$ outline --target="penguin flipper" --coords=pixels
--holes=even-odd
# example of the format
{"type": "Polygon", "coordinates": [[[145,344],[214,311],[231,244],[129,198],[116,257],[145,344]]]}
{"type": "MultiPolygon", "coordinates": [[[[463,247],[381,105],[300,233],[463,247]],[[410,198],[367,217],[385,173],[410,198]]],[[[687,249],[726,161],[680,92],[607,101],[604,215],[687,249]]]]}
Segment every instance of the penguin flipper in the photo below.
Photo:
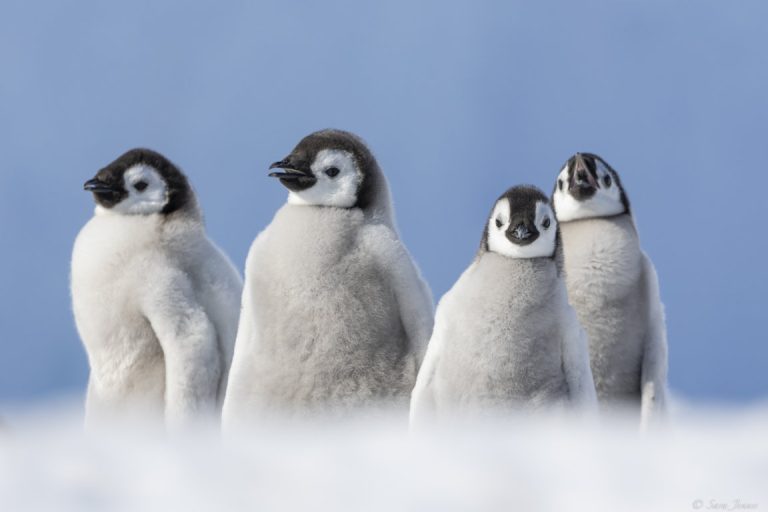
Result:
{"type": "Polygon", "coordinates": [[[641,429],[647,429],[651,422],[666,411],[668,358],[668,351],[666,327],[664,308],[660,298],[658,279],[654,266],[647,255],[642,253],[646,295],[649,313],[648,328],[644,342],[644,348],[641,372],[641,429]]]}
{"type": "Polygon", "coordinates": [[[167,425],[171,428],[183,426],[195,417],[214,410],[221,373],[220,355],[215,328],[201,304],[197,303],[192,283],[182,269],[166,269],[148,279],[150,285],[142,298],[142,311],[154,331],[163,352],[165,367],[165,417],[167,425]]]}
{"type": "Polygon", "coordinates": [[[243,289],[243,280],[238,271],[226,254],[212,242],[208,240],[210,247],[210,253],[207,258],[208,264],[212,277],[210,281],[206,282],[201,292],[208,297],[206,312],[216,328],[218,345],[221,355],[221,361],[222,374],[218,385],[217,402],[220,408],[225,397],[229,371],[232,363],[241,307],[240,306],[243,289]]]}
{"type": "Polygon", "coordinates": [[[431,292],[406,248],[391,229],[385,225],[379,224],[366,227],[363,232],[363,242],[368,250],[378,259],[379,266],[387,275],[395,293],[401,319],[408,338],[410,352],[416,356],[417,369],[425,354],[434,323],[434,306],[431,292]]]}
{"type": "Polygon", "coordinates": [[[411,394],[409,421],[411,430],[416,430],[429,424],[435,420],[436,412],[436,400],[434,386],[434,379],[439,358],[439,354],[441,342],[437,335],[437,326],[429,342],[423,362],[419,370],[414,388],[411,394]]]}
{"type": "Polygon", "coordinates": [[[565,320],[562,329],[562,348],[563,366],[567,383],[568,383],[570,400],[573,405],[581,409],[596,411],[598,403],[590,362],[587,334],[579,323],[576,313],[566,300],[565,304],[567,311],[565,320]]]}
{"type": "Polygon", "coordinates": [[[248,400],[249,384],[253,376],[251,369],[251,352],[258,341],[254,315],[252,294],[254,281],[248,278],[251,274],[251,254],[246,262],[246,281],[242,291],[241,308],[233,357],[222,410],[222,427],[225,432],[234,429],[249,413],[248,400]]]}

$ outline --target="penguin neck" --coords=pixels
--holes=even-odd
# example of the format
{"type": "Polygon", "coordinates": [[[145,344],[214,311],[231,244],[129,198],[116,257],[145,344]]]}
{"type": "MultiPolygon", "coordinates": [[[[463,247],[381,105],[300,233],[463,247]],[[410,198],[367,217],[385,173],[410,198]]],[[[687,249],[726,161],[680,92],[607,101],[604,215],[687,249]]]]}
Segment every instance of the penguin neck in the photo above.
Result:
{"type": "Polygon", "coordinates": [[[364,197],[358,197],[358,204],[362,201],[361,209],[368,222],[374,224],[383,224],[391,228],[393,232],[397,233],[397,229],[395,221],[394,213],[388,181],[376,163],[375,166],[369,171],[370,175],[368,179],[371,181],[366,192],[359,191],[364,197]]]}
{"type": "Polygon", "coordinates": [[[586,283],[607,275],[614,283],[609,289],[615,290],[627,286],[632,286],[640,272],[641,266],[641,248],[634,222],[630,215],[586,219],[560,224],[563,246],[566,279],[570,286],[582,282],[586,283]]]}
{"type": "Polygon", "coordinates": [[[586,235],[586,240],[601,240],[603,239],[614,240],[620,243],[624,240],[636,240],[638,236],[636,225],[632,216],[627,213],[605,217],[597,217],[587,218],[564,222],[560,222],[560,230],[566,248],[573,243],[574,234],[586,235]]]}
{"type": "Polygon", "coordinates": [[[505,303],[509,301],[516,302],[524,293],[526,303],[537,304],[550,299],[565,284],[559,275],[556,262],[550,258],[537,258],[519,259],[507,257],[493,252],[481,253],[465,274],[468,279],[475,282],[484,283],[482,289],[478,291],[485,298],[494,302],[505,303]]]}
{"type": "Polygon", "coordinates": [[[334,231],[343,230],[347,227],[357,226],[363,223],[368,224],[383,224],[395,230],[395,224],[389,202],[379,201],[377,196],[375,201],[366,208],[355,207],[345,208],[332,206],[295,204],[288,202],[279,210],[275,217],[275,221],[291,218],[289,219],[296,229],[304,230],[303,226],[312,226],[321,232],[327,227],[332,227],[334,231]]]}
{"type": "Polygon", "coordinates": [[[276,212],[275,216],[264,234],[264,249],[269,255],[264,257],[269,261],[279,262],[280,266],[290,265],[292,274],[311,272],[333,266],[353,250],[359,238],[360,230],[368,223],[360,208],[344,208],[313,206],[303,206],[286,204],[276,212]]]}
{"type": "Polygon", "coordinates": [[[557,266],[555,260],[550,257],[522,258],[513,258],[489,251],[485,250],[479,253],[476,262],[478,263],[482,262],[483,264],[493,268],[498,268],[500,273],[513,272],[517,272],[529,274],[553,273],[557,273],[557,266]]]}
{"type": "Polygon", "coordinates": [[[309,240],[316,239],[329,241],[333,239],[353,232],[363,224],[367,222],[367,217],[360,208],[344,208],[328,206],[298,205],[287,203],[276,213],[273,223],[283,235],[300,239],[309,240]]]}
{"type": "Polygon", "coordinates": [[[192,196],[183,207],[163,215],[163,222],[168,223],[179,222],[189,224],[197,224],[201,226],[204,224],[204,218],[200,207],[196,197],[192,196]]]}
{"type": "Polygon", "coordinates": [[[633,216],[628,212],[624,212],[618,214],[607,216],[586,217],[567,221],[558,221],[561,228],[565,226],[585,225],[594,224],[594,225],[603,223],[606,225],[610,224],[628,228],[635,232],[637,231],[635,222],[633,216]]]}
{"type": "Polygon", "coordinates": [[[132,219],[136,222],[162,222],[187,221],[203,223],[203,216],[198,201],[194,195],[191,193],[189,199],[181,206],[169,212],[161,212],[149,214],[137,214],[129,215],[121,214],[97,204],[94,211],[95,217],[128,219],[132,219]]]}
{"type": "Polygon", "coordinates": [[[109,226],[108,231],[118,238],[124,237],[138,244],[159,239],[169,240],[185,236],[191,233],[204,232],[202,213],[198,207],[196,201],[190,201],[188,204],[170,213],[158,213],[143,215],[122,215],[97,206],[93,220],[102,226],[109,226]]]}

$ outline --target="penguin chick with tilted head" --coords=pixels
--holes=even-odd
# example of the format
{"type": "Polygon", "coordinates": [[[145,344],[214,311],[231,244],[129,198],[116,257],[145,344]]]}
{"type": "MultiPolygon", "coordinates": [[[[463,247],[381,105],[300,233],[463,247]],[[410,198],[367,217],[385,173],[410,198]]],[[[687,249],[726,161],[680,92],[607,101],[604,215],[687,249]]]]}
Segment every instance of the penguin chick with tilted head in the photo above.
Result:
{"type": "Polygon", "coordinates": [[[559,174],[553,193],[553,203],[561,228],[563,243],[565,269],[569,298],[588,334],[592,369],[600,404],[618,403],[640,408],[642,425],[646,426],[656,412],[664,409],[667,372],[667,345],[664,312],[660,299],[657,275],[653,265],[641,248],[627,195],[615,170],[596,154],[578,153],[568,160],[559,174]]]}
{"type": "Polygon", "coordinates": [[[505,192],[496,202],[487,221],[480,249],[469,267],[438,303],[434,330],[412,395],[411,410],[412,426],[480,412],[503,412],[509,410],[533,410],[558,404],[569,404],[588,409],[596,407],[595,391],[589,366],[586,337],[568,300],[560,269],[558,226],[547,197],[533,186],[516,186],[505,192]]]}
{"type": "Polygon", "coordinates": [[[207,238],[200,209],[185,175],[161,154],[145,149],[134,149],[122,155],[84,184],[85,190],[92,192],[96,203],[95,215],[81,230],[76,240],[72,257],[71,288],[75,321],[89,358],[90,372],[86,404],[86,422],[93,425],[121,411],[148,411],[162,415],[170,428],[186,424],[199,415],[216,411],[222,403],[235,341],[242,284],[239,274],[228,258],[207,238]]]}
{"type": "Polygon", "coordinates": [[[231,376],[224,408],[224,426],[237,425],[271,414],[343,413],[362,406],[400,404],[405,406],[432,328],[433,306],[430,291],[396,232],[387,182],[372,153],[360,138],[346,131],[324,130],[305,136],[286,158],[271,165],[272,176],[288,189],[287,203],[279,209],[271,223],[254,241],[247,259],[243,305],[231,376]]]}

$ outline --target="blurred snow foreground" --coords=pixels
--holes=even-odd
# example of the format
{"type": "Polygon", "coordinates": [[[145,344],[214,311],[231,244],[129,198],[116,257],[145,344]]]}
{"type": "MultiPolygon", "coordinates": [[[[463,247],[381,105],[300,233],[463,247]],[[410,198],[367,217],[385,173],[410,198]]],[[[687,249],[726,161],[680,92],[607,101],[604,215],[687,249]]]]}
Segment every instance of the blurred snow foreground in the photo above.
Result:
{"type": "Polygon", "coordinates": [[[562,416],[509,418],[410,435],[402,418],[380,417],[359,420],[273,423],[248,433],[222,437],[213,425],[175,435],[164,435],[146,424],[126,423],[109,432],[83,432],[79,409],[72,407],[39,409],[6,414],[0,429],[0,511],[227,511],[304,510],[355,511],[548,510],[675,511],[698,510],[768,510],[768,405],[746,409],[708,410],[678,409],[665,426],[641,436],[635,422],[619,418],[601,420],[600,424],[562,416]]]}

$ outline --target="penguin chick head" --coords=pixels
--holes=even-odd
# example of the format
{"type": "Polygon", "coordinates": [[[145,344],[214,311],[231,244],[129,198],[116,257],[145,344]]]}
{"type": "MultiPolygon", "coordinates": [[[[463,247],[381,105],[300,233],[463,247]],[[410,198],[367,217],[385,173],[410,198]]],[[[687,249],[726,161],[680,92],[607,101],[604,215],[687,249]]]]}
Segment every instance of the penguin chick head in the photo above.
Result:
{"type": "Polygon", "coordinates": [[[568,160],[558,176],[553,195],[553,205],[559,220],[563,222],[589,218],[614,216],[626,213],[630,213],[629,202],[621,184],[618,174],[598,155],[590,153],[577,153],[568,160]]]}
{"type": "Polygon", "coordinates": [[[111,212],[124,215],[170,214],[187,206],[192,200],[192,191],[184,174],[172,163],[159,153],[146,149],[131,149],[99,171],[94,178],[85,182],[84,189],[93,193],[97,206],[97,213],[111,212]]]}
{"type": "Polygon", "coordinates": [[[288,203],[298,205],[327,206],[343,208],[368,208],[375,198],[376,189],[383,187],[383,178],[373,155],[363,141],[355,135],[345,131],[328,129],[313,133],[303,138],[287,157],[271,165],[270,169],[282,170],[269,173],[270,177],[278,178],[289,191],[288,203]]]}
{"type": "Polygon", "coordinates": [[[509,257],[522,259],[555,256],[558,242],[558,228],[556,219],[547,197],[538,188],[530,186],[517,186],[509,189],[496,201],[486,226],[484,241],[485,250],[509,257]]]}

